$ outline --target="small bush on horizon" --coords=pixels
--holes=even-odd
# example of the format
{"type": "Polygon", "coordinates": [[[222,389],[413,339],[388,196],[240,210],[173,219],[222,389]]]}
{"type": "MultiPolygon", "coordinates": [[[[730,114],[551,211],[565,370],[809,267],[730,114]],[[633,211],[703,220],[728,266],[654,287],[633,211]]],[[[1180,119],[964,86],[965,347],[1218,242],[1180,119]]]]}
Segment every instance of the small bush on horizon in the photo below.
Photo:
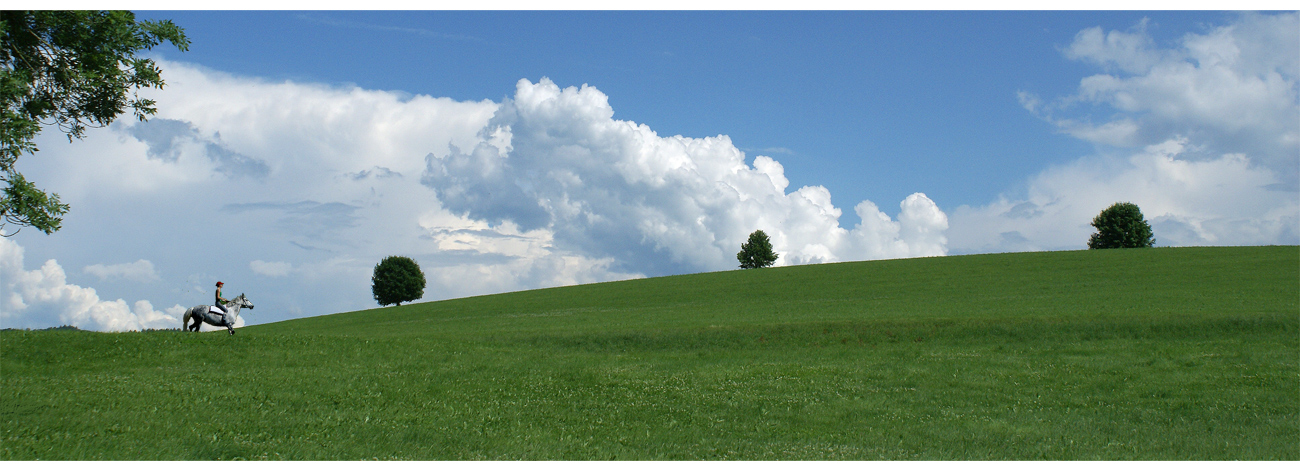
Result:
{"type": "Polygon", "coordinates": [[[393,304],[400,306],[401,303],[416,300],[422,297],[426,282],[424,275],[415,261],[409,257],[399,256],[388,256],[376,265],[372,279],[372,292],[376,301],[382,306],[393,304]]]}

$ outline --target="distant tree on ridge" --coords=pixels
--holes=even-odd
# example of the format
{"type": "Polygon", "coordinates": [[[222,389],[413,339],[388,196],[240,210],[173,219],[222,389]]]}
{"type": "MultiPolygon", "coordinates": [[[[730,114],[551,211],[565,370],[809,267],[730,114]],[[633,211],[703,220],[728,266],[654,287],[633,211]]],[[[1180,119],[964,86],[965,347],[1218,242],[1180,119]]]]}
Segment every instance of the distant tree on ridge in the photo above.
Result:
{"type": "Polygon", "coordinates": [[[760,268],[771,266],[778,259],[779,255],[773,251],[772,245],[767,235],[761,230],[757,230],[749,235],[748,241],[741,245],[741,249],[737,256],[741,269],[760,268]]]}
{"type": "Polygon", "coordinates": [[[402,256],[388,256],[376,265],[372,279],[372,292],[376,301],[382,306],[393,304],[400,306],[401,302],[408,302],[422,298],[426,282],[424,275],[415,261],[410,258],[402,256]]]}
{"type": "Polygon", "coordinates": [[[1091,225],[1099,231],[1091,235],[1088,241],[1088,249],[1130,248],[1153,247],[1155,240],[1150,225],[1144,218],[1138,206],[1132,203],[1122,202],[1115,204],[1104,210],[1094,218],[1091,225]]]}

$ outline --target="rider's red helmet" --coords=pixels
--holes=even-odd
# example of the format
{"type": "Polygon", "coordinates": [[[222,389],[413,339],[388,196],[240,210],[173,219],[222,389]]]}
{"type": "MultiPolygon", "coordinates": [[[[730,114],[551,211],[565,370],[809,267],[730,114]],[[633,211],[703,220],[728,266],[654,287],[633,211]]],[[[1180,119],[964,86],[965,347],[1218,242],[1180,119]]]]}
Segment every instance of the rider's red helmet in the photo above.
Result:
{"type": "Polygon", "coordinates": [[[220,287],[221,286],[224,284],[223,282],[219,281],[216,284],[216,286],[220,287]]]}

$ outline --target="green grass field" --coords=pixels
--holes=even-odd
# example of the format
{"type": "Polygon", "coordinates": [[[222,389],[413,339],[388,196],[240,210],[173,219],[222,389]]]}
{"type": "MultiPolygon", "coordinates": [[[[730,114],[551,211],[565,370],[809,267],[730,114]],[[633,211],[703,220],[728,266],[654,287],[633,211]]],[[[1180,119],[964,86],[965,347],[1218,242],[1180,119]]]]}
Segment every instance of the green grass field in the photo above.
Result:
{"type": "Polygon", "coordinates": [[[441,459],[1060,460],[1300,460],[1300,247],[1176,248],[983,255],[849,263],[698,274],[521,292],[386,308],[253,326],[227,333],[31,331],[0,331],[0,458],[9,460],[124,459],[298,459],[302,460],[441,459]]]}

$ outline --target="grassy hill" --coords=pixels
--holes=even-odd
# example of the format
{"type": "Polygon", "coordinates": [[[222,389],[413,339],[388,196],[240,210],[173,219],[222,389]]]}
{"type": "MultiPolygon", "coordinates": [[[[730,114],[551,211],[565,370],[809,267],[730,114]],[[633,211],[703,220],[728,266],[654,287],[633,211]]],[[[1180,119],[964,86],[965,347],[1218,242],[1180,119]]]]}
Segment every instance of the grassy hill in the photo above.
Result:
{"type": "Polygon", "coordinates": [[[215,333],[31,331],[0,331],[0,459],[1017,459],[1300,459],[1300,249],[1293,247],[1177,248],[984,255],[832,264],[699,274],[519,292],[346,313],[246,327],[233,336],[215,333]]]}

